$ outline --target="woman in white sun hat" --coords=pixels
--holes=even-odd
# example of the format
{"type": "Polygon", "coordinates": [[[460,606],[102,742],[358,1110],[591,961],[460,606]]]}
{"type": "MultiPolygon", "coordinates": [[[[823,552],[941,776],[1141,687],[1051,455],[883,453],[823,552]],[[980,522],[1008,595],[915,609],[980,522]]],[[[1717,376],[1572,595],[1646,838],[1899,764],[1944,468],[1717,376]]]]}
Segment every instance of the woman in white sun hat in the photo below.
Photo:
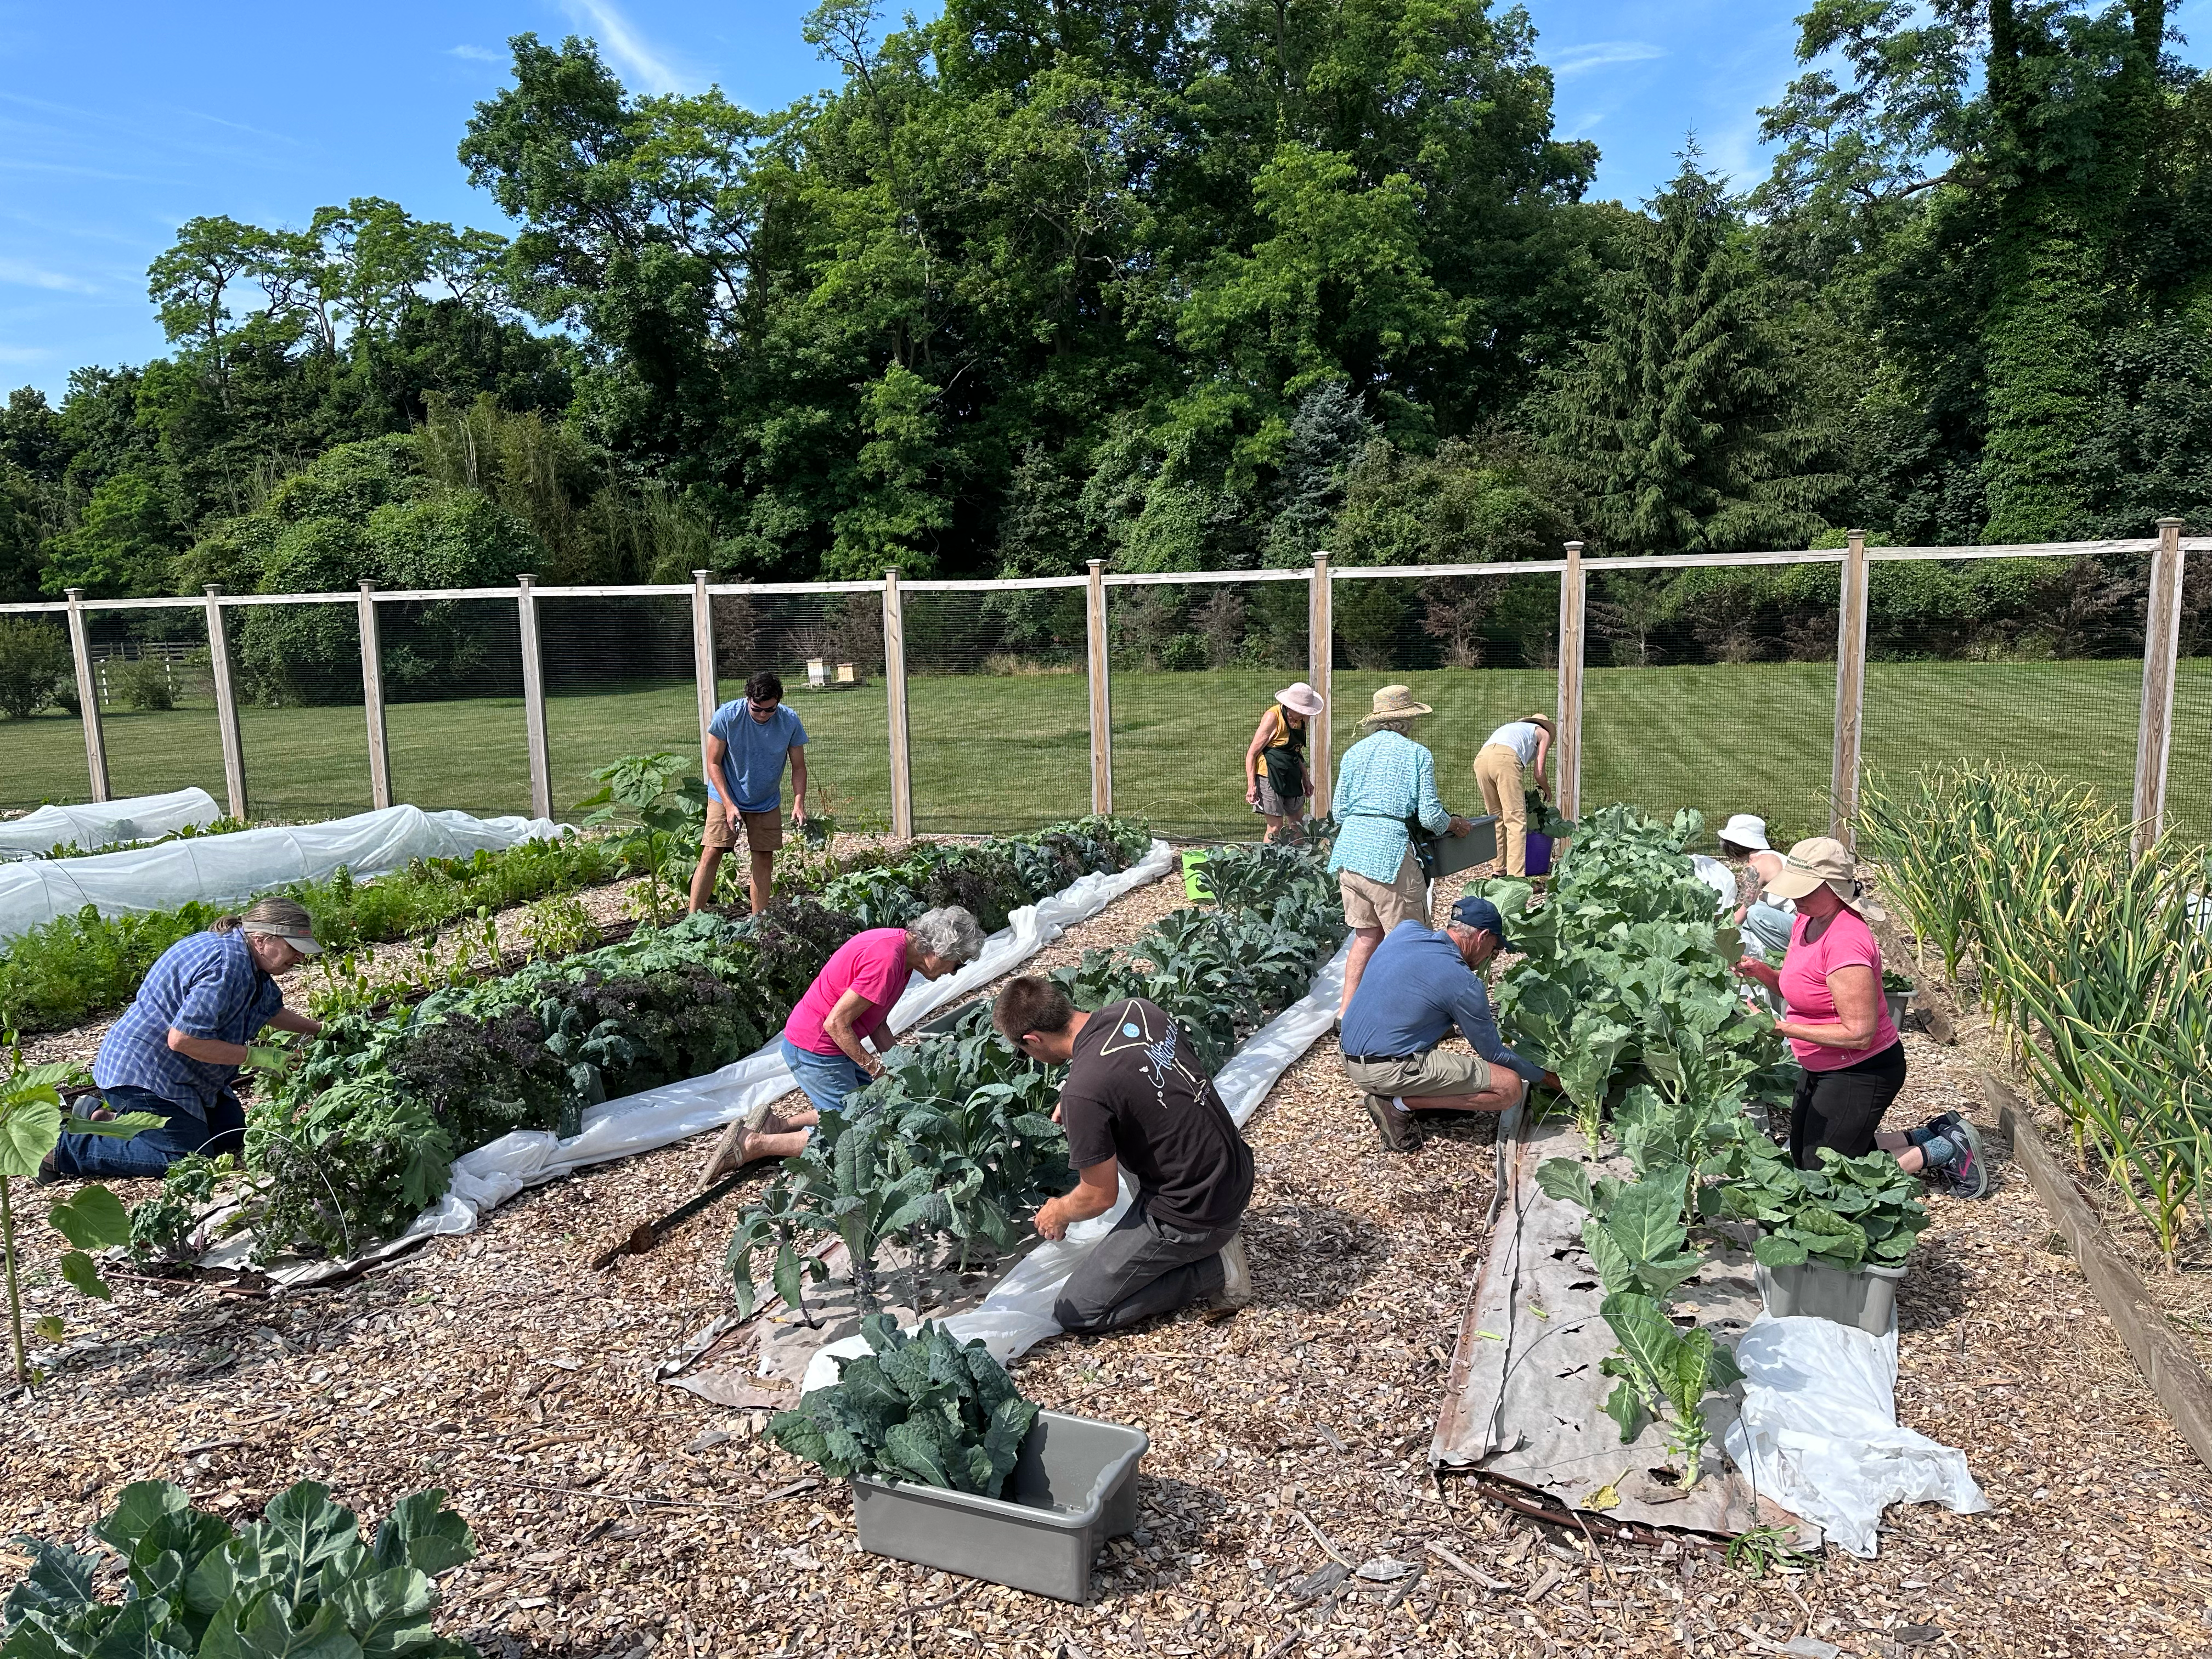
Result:
{"type": "Polygon", "coordinates": [[[1795,844],[1766,890],[1797,905],[1786,957],[1780,970],[1747,955],[1735,970],[1781,996],[1785,1009],[1774,1030],[1787,1040],[1803,1072],[1793,1101],[1790,1134],[1791,1160],[1799,1169],[1818,1170],[1823,1149],[1855,1159],[1879,1148],[1893,1154],[1906,1172],[1943,1176],[1960,1197],[1981,1198],[1988,1186],[1978,1133],[1958,1113],[1948,1113],[1909,1133],[1881,1132],[1878,1126],[1907,1079],[1905,1051],[1881,994],[1881,951],[1868,922],[1883,914],[1861,890],[1852,855],[1838,841],[1818,836],[1795,844]]]}
{"type": "Polygon", "coordinates": [[[1263,841],[1273,842],[1286,825],[1293,831],[1304,817],[1311,785],[1306,763],[1310,723],[1322,712],[1322,702],[1317,691],[1301,681],[1279,690],[1261,717],[1244,759],[1248,803],[1267,823],[1263,841]]]}
{"type": "Polygon", "coordinates": [[[1790,901],[1772,902],[1765,896],[1765,884],[1782,872],[1785,860],[1770,848],[1765,821],[1755,815],[1740,812],[1729,817],[1718,835],[1723,860],[1736,866],[1736,904],[1733,919],[1770,953],[1786,951],[1795,910],[1790,901]]]}

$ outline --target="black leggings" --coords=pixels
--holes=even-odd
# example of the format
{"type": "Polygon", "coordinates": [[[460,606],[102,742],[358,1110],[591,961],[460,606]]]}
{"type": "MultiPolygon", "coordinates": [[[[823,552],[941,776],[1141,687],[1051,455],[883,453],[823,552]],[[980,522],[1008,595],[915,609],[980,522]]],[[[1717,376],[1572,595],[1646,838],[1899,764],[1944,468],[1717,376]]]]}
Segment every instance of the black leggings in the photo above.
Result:
{"type": "Polygon", "coordinates": [[[1790,1146],[1793,1164],[1801,1170],[1819,1168],[1818,1151],[1831,1148],[1847,1159],[1861,1157],[1874,1150],[1876,1133],[1884,1114],[1903,1088],[1906,1075],[1906,1060],[1901,1042],[1844,1068],[1806,1072],[1796,1086],[1792,1106],[1790,1146]]]}

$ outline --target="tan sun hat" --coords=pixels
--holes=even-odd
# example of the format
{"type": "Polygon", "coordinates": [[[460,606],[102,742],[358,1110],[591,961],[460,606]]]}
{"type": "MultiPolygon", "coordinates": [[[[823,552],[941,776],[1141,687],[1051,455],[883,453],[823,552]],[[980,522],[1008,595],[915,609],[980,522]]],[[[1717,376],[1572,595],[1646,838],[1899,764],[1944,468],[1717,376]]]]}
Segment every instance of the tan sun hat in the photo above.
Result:
{"type": "Polygon", "coordinates": [[[1538,713],[1523,717],[1523,723],[1539,726],[1548,734],[1556,738],[1556,726],[1552,717],[1545,714],[1538,713]]]}
{"type": "Polygon", "coordinates": [[[1371,713],[1357,722],[1361,726],[1382,721],[1426,715],[1434,712],[1432,707],[1416,702],[1408,686],[1401,684],[1382,686],[1373,695],[1371,713]]]}
{"type": "Polygon", "coordinates": [[[1824,884],[1851,908],[1868,919],[1881,920],[1887,915],[1877,903],[1858,891],[1854,856],[1838,841],[1829,837],[1812,837],[1796,843],[1786,855],[1783,869],[1765,884],[1768,896],[1800,900],[1824,884]]]}
{"type": "Polygon", "coordinates": [[[1292,712],[1308,718],[1317,716],[1322,708],[1322,701],[1319,693],[1307,683],[1297,682],[1279,690],[1275,696],[1275,701],[1292,712]]]}

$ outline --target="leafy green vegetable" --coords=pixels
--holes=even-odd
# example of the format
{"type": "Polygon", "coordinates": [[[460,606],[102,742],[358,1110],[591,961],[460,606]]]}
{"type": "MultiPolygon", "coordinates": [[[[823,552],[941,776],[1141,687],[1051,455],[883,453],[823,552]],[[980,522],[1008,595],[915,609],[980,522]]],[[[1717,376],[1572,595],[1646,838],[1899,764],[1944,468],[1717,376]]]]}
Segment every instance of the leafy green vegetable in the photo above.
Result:
{"type": "Polygon", "coordinates": [[[1711,1333],[1699,1328],[1677,1330],[1660,1302],[1649,1295],[1616,1291],[1606,1296],[1600,1312],[1621,1346],[1620,1353],[1601,1362],[1603,1374],[1620,1379],[1607,1401],[1606,1410],[1620,1427],[1624,1443],[1638,1437],[1655,1405],[1663,1409],[1670,1426],[1669,1449],[1686,1460],[1686,1485],[1696,1485],[1705,1449],[1711,1441],[1700,1408],[1705,1395],[1741,1380],[1742,1373],[1730,1353],[1716,1346],[1711,1333]]]}
{"type": "Polygon", "coordinates": [[[1040,1408],[1020,1396],[1004,1370],[979,1340],[959,1346],[935,1322],[927,1322],[910,1337],[889,1316],[876,1314],[862,1321],[871,1354],[840,1361],[840,1382],[805,1395],[797,1409],[779,1413],[770,1421],[767,1434],[781,1448],[842,1480],[861,1474],[924,1484],[994,1498],[1000,1497],[1040,1408]]]}
{"type": "Polygon", "coordinates": [[[428,1491],[402,1498],[368,1545],[360,1541],[356,1516],[331,1501],[327,1487],[302,1481],[272,1499],[260,1521],[236,1532],[222,1517],[191,1508],[184,1491],[166,1481],[130,1485],[94,1534],[121,1558],[130,1599],[103,1602],[93,1592],[100,1558],[26,1537],[16,1540],[32,1556],[29,1570],[0,1606],[0,1659],[180,1659],[193,1654],[234,1659],[473,1659],[473,1648],[437,1635],[431,1619],[439,1599],[434,1576],[472,1559],[476,1547],[465,1521],[442,1507],[443,1492],[428,1491]]]}

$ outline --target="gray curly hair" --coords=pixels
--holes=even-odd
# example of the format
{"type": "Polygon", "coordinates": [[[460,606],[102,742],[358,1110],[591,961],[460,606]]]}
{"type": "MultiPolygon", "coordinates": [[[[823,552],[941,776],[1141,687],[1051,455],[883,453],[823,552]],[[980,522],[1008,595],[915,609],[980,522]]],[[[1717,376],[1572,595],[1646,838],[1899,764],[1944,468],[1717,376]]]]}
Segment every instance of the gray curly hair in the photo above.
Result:
{"type": "Polygon", "coordinates": [[[950,906],[929,909],[907,926],[908,936],[926,952],[955,963],[965,963],[981,954],[985,936],[977,919],[963,907],[950,906]]]}

